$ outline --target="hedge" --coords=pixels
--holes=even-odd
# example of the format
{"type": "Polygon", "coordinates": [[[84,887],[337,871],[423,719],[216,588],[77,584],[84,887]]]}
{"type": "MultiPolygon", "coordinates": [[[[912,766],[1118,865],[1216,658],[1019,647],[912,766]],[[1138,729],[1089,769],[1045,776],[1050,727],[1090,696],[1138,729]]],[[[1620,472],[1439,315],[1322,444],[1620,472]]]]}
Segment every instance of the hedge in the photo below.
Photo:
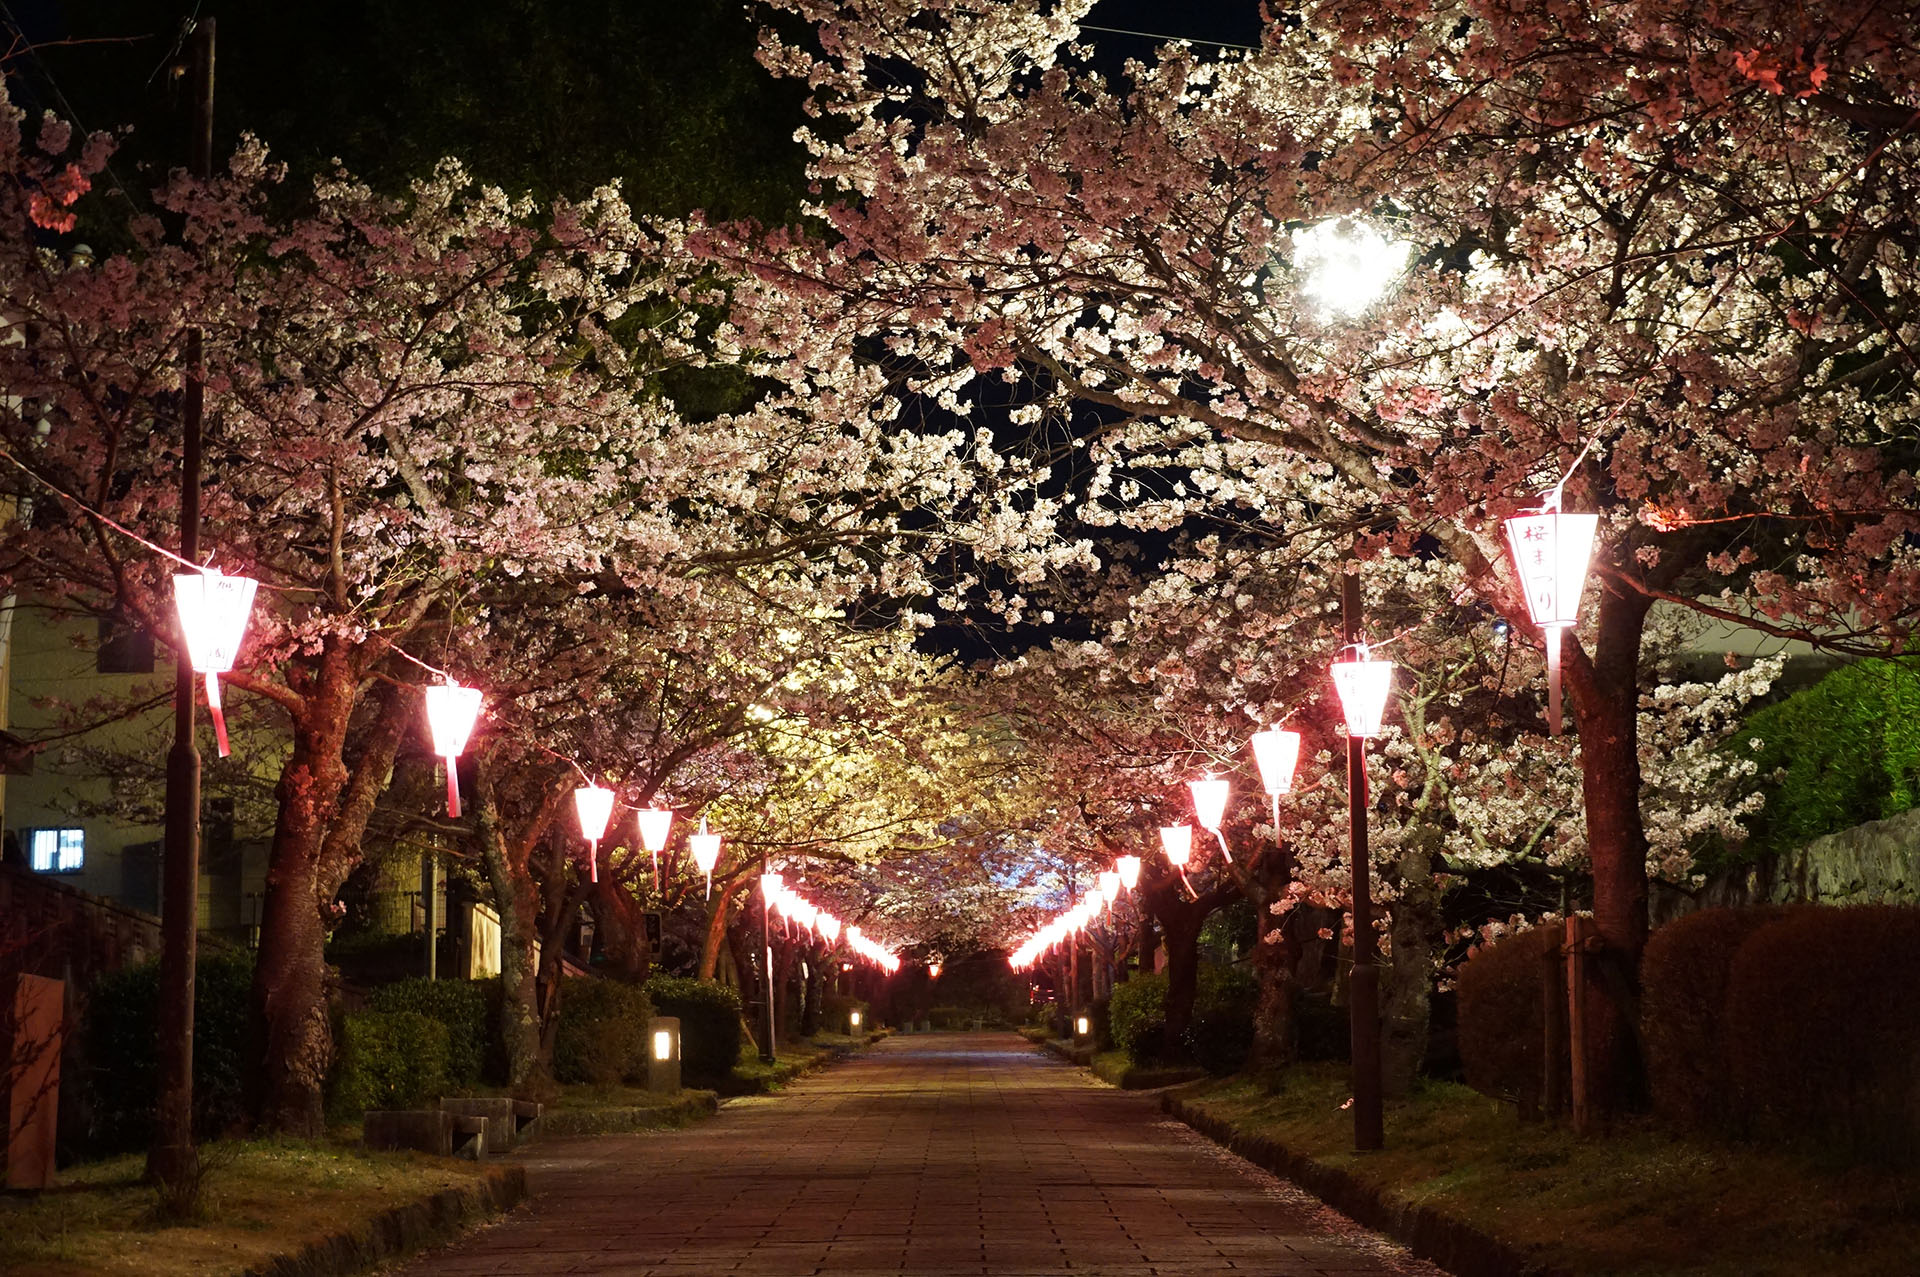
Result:
{"type": "Polygon", "coordinates": [[[329,1109],[335,1120],[353,1120],[369,1109],[415,1109],[432,1106],[447,1089],[448,1031],[444,1023],[417,1012],[369,1012],[350,1013],[343,1018],[339,1052],[330,1092],[329,1109]]]}
{"type": "Polygon", "coordinates": [[[460,1090],[480,1084],[488,1049],[488,992],[484,985],[492,982],[414,978],[378,987],[369,998],[369,1010],[380,1012],[414,1011],[442,1023],[448,1029],[447,1078],[450,1085],[460,1090]]]}
{"type": "Polygon", "coordinates": [[[1110,1035],[1115,1047],[1126,1052],[1135,1063],[1144,1064],[1159,1062],[1167,1057],[1167,1044],[1164,1039],[1164,1010],[1169,978],[1162,972],[1137,975],[1127,981],[1115,984],[1108,1005],[1110,1035]]]}
{"type": "MultiPolygon", "coordinates": [[[[137,1148],[150,1141],[157,1090],[157,1016],[159,969],[158,959],[101,977],[88,995],[81,1032],[86,1068],[85,1089],[92,1125],[85,1142],[93,1151],[106,1152],[137,1148]]],[[[245,1058],[253,957],[244,950],[211,947],[200,950],[196,969],[193,1079],[196,1134],[203,1139],[225,1134],[245,1123],[245,1058]]]]}
{"type": "Polygon", "coordinates": [[[646,1056],[648,1023],[655,1012],[646,992],[636,985],[599,977],[575,977],[563,981],[552,1063],[557,1082],[615,1085],[629,1079],[644,1079],[647,1067],[646,1056]]]}
{"type": "Polygon", "coordinates": [[[1478,950],[1461,968],[1457,980],[1458,1033],[1459,1049],[1467,1085],[1487,1095],[1518,1102],[1524,1112],[1536,1109],[1544,1089],[1543,983],[1546,963],[1562,942],[1562,928],[1548,925],[1509,935],[1478,950]]]}
{"type": "Polygon", "coordinates": [[[1734,956],[1727,984],[1727,1045],[1738,1102],[1747,1105],[1760,1132],[1901,1163],[1920,1162],[1920,1003],[1920,909],[1881,906],[1801,908],[1754,932],[1734,956]]]}
{"type": "Polygon", "coordinates": [[[821,1021],[822,1031],[832,1033],[846,1033],[849,1029],[849,1014],[857,1010],[862,1014],[863,1029],[870,1030],[875,1027],[869,1001],[846,994],[828,992],[823,995],[821,1010],[821,1021]]]}
{"type": "Polygon", "coordinates": [[[1192,1019],[1186,1034],[1186,1046],[1194,1061],[1215,1075],[1227,1075],[1241,1070],[1253,1046],[1255,1009],[1259,984],[1251,973],[1238,967],[1207,965],[1200,969],[1192,1019]]]}
{"type": "Polygon", "coordinates": [[[729,1078],[739,1059],[742,1045],[741,1003],[737,991],[716,982],[657,974],[644,986],[658,1014],[676,1017],[681,1021],[683,1074],[688,1078],[712,1083],[729,1078]]]}
{"type": "Polygon", "coordinates": [[[1761,928],[1781,919],[1788,911],[1775,905],[1750,908],[1714,908],[1691,913],[1658,930],[1650,939],[1643,958],[1641,1015],[1648,1081],[1655,1110],[1661,1117],[1683,1129],[1738,1133],[1744,1125],[1744,1107],[1735,1101],[1730,1085],[1732,1071],[1725,1038],[1725,1004],[1729,977],[1737,951],[1761,928]]]}

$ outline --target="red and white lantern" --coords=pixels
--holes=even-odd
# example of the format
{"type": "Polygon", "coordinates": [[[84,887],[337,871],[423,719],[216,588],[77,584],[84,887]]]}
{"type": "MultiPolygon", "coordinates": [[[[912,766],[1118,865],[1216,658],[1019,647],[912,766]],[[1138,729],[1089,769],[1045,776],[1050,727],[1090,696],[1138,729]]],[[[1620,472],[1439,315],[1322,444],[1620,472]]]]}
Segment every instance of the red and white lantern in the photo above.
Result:
{"type": "Polygon", "coordinates": [[[706,898],[711,899],[711,872],[717,863],[721,848],[721,836],[709,832],[707,820],[703,815],[699,831],[688,838],[688,845],[696,866],[702,871],[706,878],[706,898]]]}
{"type": "Polygon", "coordinates": [[[1159,832],[1163,849],[1169,861],[1175,868],[1183,871],[1191,853],[1192,827],[1187,825],[1160,827],[1159,832]]]}
{"type": "Polygon", "coordinates": [[[1122,887],[1130,892],[1137,884],[1141,869],[1141,861],[1138,856],[1124,855],[1116,859],[1116,870],[1122,887]]]}
{"type": "Polygon", "coordinates": [[[1549,689],[1549,722],[1551,735],[1561,733],[1562,709],[1560,677],[1562,632],[1575,625],[1598,523],[1598,514],[1561,513],[1558,487],[1547,495],[1542,509],[1507,519],[1506,528],[1519,580],[1533,622],[1542,628],[1546,649],[1549,689]]]}
{"type": "Polygon", "coordinates": [[[598,843],[604,835],[610,819],[615,799],[614,791],[600,786],[588,785],[574,789],[575,805],[582,835],[589,845],[590,881],[597,883],[598,843]]]}
{"type": "Polygon", "coordinates": [[[1374,660],[1365,644],[1355,644],[1353,658],[1332,664],[1332,676],[1345,716],[1348,736],[1372,739],[1380,733],[1391,685],[1394,663],[1390,661],[1374,660]]]}
{"type": "Polygon", "coordinates": [[[467,745],[482,705],[482,694],[479,688],[463,687],[449,677],[445,684],[427,686],[425,690],[425,704],[434,752],[444,760],[446,772],[447,815],[456,819],[462,815],[457,774],[457,760],[467,745]]]}
{"type": "Polygon", "coordinates": [[[1269,795],[1276,797],[1290,792],[1297,766],[1301,742],[1300,733],[1289,730],[1271,729],[1254,734],[1251,743],[1264,788],[1269,795]]]}
{"type": "Polygon", "coordinates": [[[1225,859],[1230,863],[1232,859],[1221,829],[1227,803],[1230,796],[1230,783],[1209,773],[1201,779],[1189,782],[1196,818],[1200,826],[1215,836],[1225,859]]]}
{"type": "Polygon", "coordinates": [[[636,814],[638,828],[642,844],[649,852],[652,858],[656,895],[661,891],[660,852],[665,848],[670,832],[674,814],[671,809],[650,809],[639,809],[636,814]]]}
{"type": "Polygon", "coordinates": [[[245,631],[259,582],[245,576],[228,576],[211,567],[197,572],[175,574],[173,579],[177,614],[191,667],[204,677],[210,715],[215,727],[219,756],[228,756],[230,751],[218,676],[233,669],[245,631]]]}

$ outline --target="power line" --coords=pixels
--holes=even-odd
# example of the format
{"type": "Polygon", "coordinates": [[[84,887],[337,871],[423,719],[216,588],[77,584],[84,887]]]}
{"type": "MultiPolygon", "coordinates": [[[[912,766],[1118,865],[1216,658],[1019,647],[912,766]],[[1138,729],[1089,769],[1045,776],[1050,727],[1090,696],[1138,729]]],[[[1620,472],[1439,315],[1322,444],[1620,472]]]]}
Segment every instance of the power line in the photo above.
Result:
{"type": "Polygon", "coordinates": [[[1081,23],[1077,25],[1080,30],[1127,35],[1158,41],[1208,45],[1215,47],[1252,52],[1258,52],[1256,47],[1243,44],[1186,36],[1169,35],[1081,23]]]}

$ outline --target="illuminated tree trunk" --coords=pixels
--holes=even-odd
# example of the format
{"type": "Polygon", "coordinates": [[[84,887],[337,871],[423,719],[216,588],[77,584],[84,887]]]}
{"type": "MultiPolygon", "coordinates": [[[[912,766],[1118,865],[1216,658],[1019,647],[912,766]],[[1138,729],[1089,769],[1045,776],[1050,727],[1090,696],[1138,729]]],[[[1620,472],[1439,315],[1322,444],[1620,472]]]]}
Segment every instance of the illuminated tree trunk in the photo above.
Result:
{"type": "Polygon", "coordinates": [[[715,978],[722,945],[727,939],[728,919],[731,903],[741,889],[745,879],[737,876],[720,883],[719,893],[710,910],[698,972],[699,979],[710,980],[715,978]]]}
{"type": "Polygon", "coordinates": [[[502,819],[491,767],[483,757],[475,766],[475,827],[480,853],[500,919],[502,1002],[499,1032],[511,1087],[517,1095],[535,1088],[541,1075],[540,1023],[537,1005],[537,893],[528,868],[525,841],[509,839],[502,819]]]}

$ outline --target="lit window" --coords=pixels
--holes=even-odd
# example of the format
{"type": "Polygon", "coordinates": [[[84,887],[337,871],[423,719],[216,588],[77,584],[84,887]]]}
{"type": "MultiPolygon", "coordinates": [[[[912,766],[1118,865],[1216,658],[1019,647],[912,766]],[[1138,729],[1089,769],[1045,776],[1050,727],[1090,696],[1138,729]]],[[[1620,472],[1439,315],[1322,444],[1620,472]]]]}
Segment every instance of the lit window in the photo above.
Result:
{"type": "Polygon", "coordinates": [[[72,873],[82,870],[84,861],[84,830],[77,828],[61,829],[39,829],[31,831],[30,838],[31,868],[37,872],[72,873]]]}

